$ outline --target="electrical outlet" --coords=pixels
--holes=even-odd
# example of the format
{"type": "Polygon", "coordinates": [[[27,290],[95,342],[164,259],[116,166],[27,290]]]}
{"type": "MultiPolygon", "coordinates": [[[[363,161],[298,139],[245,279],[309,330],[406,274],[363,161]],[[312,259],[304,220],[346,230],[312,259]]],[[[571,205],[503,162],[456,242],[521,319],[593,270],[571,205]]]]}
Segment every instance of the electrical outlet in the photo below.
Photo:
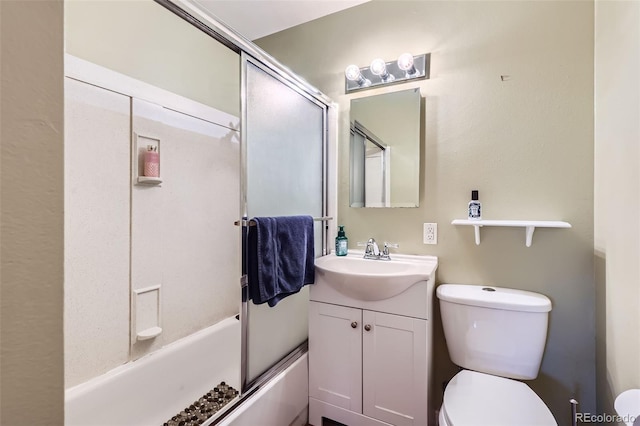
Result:
{"type": "Polygon", "coordinates": [[[423,244],[437,244],[437,223],[423,223],[423,244]]]}

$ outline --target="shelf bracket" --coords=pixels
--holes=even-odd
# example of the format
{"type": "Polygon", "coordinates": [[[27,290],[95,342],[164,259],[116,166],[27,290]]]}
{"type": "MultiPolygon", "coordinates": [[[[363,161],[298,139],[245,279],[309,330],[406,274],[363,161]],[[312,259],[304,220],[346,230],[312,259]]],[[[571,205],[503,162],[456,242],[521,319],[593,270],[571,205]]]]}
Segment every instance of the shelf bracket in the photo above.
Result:
{"type": "Polygon", "coordinates": [[[535,226],[526,226],[525,229],[525,243],[526,247],[530,247],[532,243],[532,240],[533,234],[535,230],[535,226]]]}
{"type": "Polygon", "coordinates": [[[480,225],[474,225],[475,241],[476,245],[480,245],[480,225]]]}

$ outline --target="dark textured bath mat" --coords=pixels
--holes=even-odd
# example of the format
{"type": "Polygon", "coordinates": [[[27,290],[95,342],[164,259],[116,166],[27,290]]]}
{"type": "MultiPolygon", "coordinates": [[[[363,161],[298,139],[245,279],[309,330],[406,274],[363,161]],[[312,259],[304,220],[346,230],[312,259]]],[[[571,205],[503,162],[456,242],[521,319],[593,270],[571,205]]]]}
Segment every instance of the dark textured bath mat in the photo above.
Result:
{"type": "Polygon", "coordinates": [[[203,424],[229,402],[238,395],[238,391],[228,385],[223,381],[196,401],[164,423],[163,426],[194,426],[203,424]]]}

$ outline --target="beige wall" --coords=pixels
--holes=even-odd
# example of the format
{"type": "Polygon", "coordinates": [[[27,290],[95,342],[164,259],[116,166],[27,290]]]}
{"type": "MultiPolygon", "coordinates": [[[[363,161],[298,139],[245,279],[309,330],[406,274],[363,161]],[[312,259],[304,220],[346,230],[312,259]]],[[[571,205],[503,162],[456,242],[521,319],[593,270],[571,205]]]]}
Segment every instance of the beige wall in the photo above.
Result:
{"type": "Polygon", "coordinates": [[[630,388],[640,388],[640,269],[640,225],[638,218],[640,187],[640,171],[638,167],[640,156],[640,41],[640,2],[597,1],[595,11],[595,153],[595,250],[598,303],[598,399],[600,412],[612,412],[612,401],[620,393],[630,388]]]}
{"type": "Polygon", "coordinates": [[[0,425],[61,425],[63,421],[63,136],[63,7],[62,1],[0,1],[0,17],[2,62],[1,67],[1,230],[2,246],[1,253],[0,378],[0,425]]]}
{"type": "Polygon", "coordinates": [[[65,5],[65,46],[68,53],[213,107],[234,115],[239,116],[240,107],[237,89],[239,85],[239,55],[151,0],[118,1],[108,0],[66,0],[65,5]],[[230,74],[227,70],[234,69],[238,71],[230,74]]]}
{"type": "MultiPolygon", "coordinates": [[[[531,290],[547,294],[553,302],[547,345],[540,376],[530,383],[550,407],[560,424],[569,424],[568,399],[577,398],[583,411],[595,413],[595,298],[593,266],[593,2],[488,2],[374,1],[256,41],[260,46],[336,101],[342,111],[339,120],[339,224],[344,224],[352,247],[369,237],[401,244],[399,252],[437,255],[439,259],[438,282],[480,283],[531,290]],[[413,209],[353,209],[348,207],[348,112],[351,95],[344,95],[344,68],[351,63],[364,66],[377,56],[391,60],[405,51],[419,53],[432,52],[431,80],[370,90],[368,94],[420,86],[424,101],[420,208],[413,209]],[[524,247],[524,229],[502,228],[483,228],[481,246],[474,245],[472,228],[450,226],[452,219],[465,218],[471,189],[479,189],[485,218],[508,219],[566,220],[572,224],[571,230],[536,229],[531,248],[524,247]],[[438,246],[422,245],[422,222],[438,222],[438,246]]],[[[435,365],[435,392],[438,406],[441,398],[441,384],[458,370],[449,362],[438,316],[436,320],[435,365]]]]}

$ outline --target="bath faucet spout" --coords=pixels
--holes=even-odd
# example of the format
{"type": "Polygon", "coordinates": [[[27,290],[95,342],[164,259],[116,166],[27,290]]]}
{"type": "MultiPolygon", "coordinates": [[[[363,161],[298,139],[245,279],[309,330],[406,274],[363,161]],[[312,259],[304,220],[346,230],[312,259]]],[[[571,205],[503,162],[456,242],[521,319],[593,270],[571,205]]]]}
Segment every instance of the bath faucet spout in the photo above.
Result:
{"type": "Polygon", "coordinates": [[[370,238],[367,242],[365,251],[364,258],[371,259],[376,259],[380,257],[380,252],[379,247],[374,238],[370,238]]]}

